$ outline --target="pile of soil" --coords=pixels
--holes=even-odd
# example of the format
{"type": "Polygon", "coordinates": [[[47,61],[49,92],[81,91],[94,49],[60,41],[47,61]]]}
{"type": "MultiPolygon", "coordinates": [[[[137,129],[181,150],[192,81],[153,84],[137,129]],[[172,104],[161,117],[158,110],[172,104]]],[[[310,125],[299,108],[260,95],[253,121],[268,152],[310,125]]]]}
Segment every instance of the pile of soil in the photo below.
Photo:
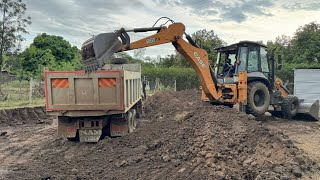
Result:
{"type": "Polygon", "coordinates": [[[140,121],[137,131],[120,138],[107,138],[100,141],[96,144],[89,144],[74,142],[58,139],[49,142],[37,153],[32,156],[33,160],[27,163],[13,166],[6,178],[15,179],[96,179],[284,179],[295,179],[304,176],[306,172],[319,170],[318,166],[298,149],[289,138],[281,133],[262,126],[260,122],[248,119],[248,115],[223,106],[213,106],[199,100],[200,93],[194,89],[188,91],[159,93],[149,98],[145,104],[145,118],[140,121]]]}
{"type": "Polygon", "coordinates": [[[23,107],[25,108],[5,109],[1,109],[0,112],[0,121],[1,127],[10,126],[17,126],[25,124],[43,124],[43,123],[47,124],[52,122],[52,119],[48,118],[45,111],[45,107],[23,107]]]}

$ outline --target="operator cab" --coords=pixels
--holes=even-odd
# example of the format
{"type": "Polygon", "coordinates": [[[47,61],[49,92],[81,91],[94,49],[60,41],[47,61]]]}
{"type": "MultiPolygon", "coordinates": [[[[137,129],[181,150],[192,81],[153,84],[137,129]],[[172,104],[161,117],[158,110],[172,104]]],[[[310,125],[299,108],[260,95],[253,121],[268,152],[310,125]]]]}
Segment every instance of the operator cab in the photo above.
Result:
{"type": "Polygon", "coordinates": [[[232,84],[238,82],[238,76],[239,72],[244,72],[244,71],[248,73],[248,81],[256,79],[265,79],[266,81],[270,80],[270,72],[268,60],[267,55],[267,46],[263,44],[258,42],[248,41],[241,41],[238,43],[227,46],[218,48],[215,49],[218,53],[217,60],[215,67],[215,75],[218,79],[218,83],[227,84],[232,84]],[[226,69],[227,65],[230,60],[232,67],[226,69]]]}

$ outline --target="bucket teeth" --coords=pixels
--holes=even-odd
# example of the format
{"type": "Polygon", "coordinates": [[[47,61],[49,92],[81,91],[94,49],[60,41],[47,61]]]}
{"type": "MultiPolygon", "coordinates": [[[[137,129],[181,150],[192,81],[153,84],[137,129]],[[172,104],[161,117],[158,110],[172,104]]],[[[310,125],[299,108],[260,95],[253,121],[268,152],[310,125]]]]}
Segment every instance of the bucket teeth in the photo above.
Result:
{"type": "Polygon", "coordinates": [[[89,74],[89,73],[93,73],[97,71],[98,69],[98,64],[97,63],[93,63],[93,64],[86,65],[85,68],[85,72],[89,74]]]}

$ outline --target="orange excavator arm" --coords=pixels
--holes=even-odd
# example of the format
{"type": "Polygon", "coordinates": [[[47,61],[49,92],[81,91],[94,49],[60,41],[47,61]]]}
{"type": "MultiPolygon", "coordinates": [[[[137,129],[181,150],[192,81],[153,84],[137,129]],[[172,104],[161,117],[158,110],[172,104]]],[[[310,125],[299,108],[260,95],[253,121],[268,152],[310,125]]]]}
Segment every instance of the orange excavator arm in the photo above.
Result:
{"type": "MultiPolygon", "coordinates": [[[[172,43],[178,52],[182,54],[185,58],[192,66],[195,70],[198,76],[201,85],[203,90],[207,97],[211,97],[215,100],[220,101],[223,92],[218,90],[219,86],[216,79],[211,71],[206,50],[199,48],[194,42],[189,35],[185,34],[185,26],[181,23],[173,23],[167,27],[165,26],[160,27],[144,28],[139,28],[131,30],[126,30],[122,29],[118,31],[116,31],[114,36],[110,33],[105,35],[104,37],[102,36],[98,40],[99,35],[95,38],[91,39],[92,43],[89,41],[85,42],[82,48],[83,56],[85,60],[85,64],[88,63],[88,60],[95,60],[100,61],[93,67],[102,66],[101,61],[104,61],[114,53],[117,52],[125,51],[159,45],[161,44],[172,43]],[[131,43],[130,42],[130,38],[126,32],[146,32],[148,31],[158,31],[155,34],[131,43]],[[96,58],[92,58],[93,50],[89,51],[92,47],[96,58]],[[185,35],[188,41],[188,42],[182,37],[185,35]],[[101,48],[101,43],[103,43],[105,47],[101,48]],[[105,43],[107,42],[113,42],[106,45],[105,43]],[[100,53],[104,51],[107,53],[100,53]],[[104,39],[104,43],[101,39],[104,39]],[[121,39],[121,42],[118,40],[121,39]]],[[[90,66],[93,65],[89,62],[90,66]]]]}

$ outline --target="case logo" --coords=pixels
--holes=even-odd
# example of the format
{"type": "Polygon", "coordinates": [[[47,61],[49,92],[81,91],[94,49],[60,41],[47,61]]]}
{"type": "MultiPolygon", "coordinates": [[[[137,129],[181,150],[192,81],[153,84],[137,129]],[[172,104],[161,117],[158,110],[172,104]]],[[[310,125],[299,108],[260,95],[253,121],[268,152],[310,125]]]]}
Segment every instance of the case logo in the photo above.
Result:
{"type": "Polygon", "coordinates": [[[203,61],[200,57],[197,52],[194,52],[194,55],[198,61],[202,68],[206,68],[206,66],[203,61]]]}

